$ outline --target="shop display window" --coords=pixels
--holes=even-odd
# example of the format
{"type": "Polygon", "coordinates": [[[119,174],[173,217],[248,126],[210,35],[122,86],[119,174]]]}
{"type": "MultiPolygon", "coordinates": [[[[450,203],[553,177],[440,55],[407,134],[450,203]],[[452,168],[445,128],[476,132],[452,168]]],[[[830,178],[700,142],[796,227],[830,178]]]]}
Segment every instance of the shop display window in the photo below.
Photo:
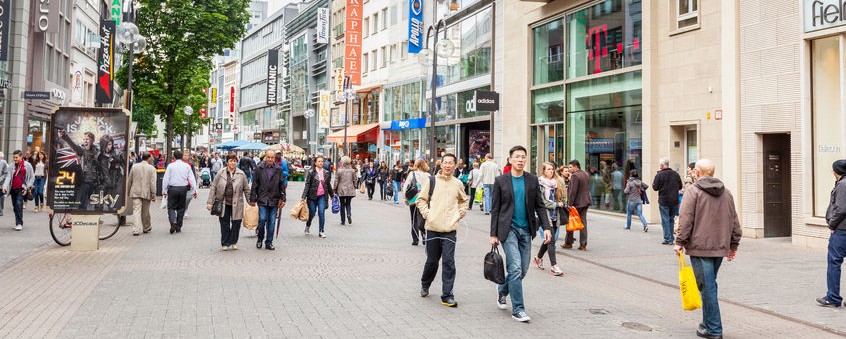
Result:
{"type": "Polygon", "coordinates": [[[642,1],[622,0],[607,0],[587,8],[567,15],[567,75],[569,79],[620,69],[641,64],[642,58],[642,1]]]}
{"type": "Polygon", "coordinates": [[[841,36],[835,36],[813,40],[812,45],[812,62],[811,69],[813,137],[813,208],[815,216],[824,217],[831,198],[830,193],[835,180],[832,174],[832,163],[843,157],[844,151],[841,92],[842,63],[843,57],[841,53],[841,36]]]}

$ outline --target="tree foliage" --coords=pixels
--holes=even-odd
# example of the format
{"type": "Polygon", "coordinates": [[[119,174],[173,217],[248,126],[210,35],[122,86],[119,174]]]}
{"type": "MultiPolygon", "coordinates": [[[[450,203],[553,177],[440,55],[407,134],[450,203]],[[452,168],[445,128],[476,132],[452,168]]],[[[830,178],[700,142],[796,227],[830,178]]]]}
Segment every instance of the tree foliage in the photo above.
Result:
{"type": "MultiPolygon", "coordinates": [[[[232,48],[245,35],[245,27],[249,19],[248,0],[138,0],[137,23],[140,33],[147,38],[148,46],[144,54],[136,57],[133,73],[133,86],[136,119],[144,132],[151,128],[152,114],[160,117],[165,121],[166,151],[170,156],[174,136],[183,133],[189,128],[197,133],[207,121],[199,118],[199,112],[207,100],[203,90],[209,87],[209,73],[212,67],[211,58],[227,48],[232,48]],[[182,113],[185,106],[191,106],[195,113],[189,117],[182,113]]],[[[126,71],[122,70],[119,77],[126,81],[126,71]]]]}

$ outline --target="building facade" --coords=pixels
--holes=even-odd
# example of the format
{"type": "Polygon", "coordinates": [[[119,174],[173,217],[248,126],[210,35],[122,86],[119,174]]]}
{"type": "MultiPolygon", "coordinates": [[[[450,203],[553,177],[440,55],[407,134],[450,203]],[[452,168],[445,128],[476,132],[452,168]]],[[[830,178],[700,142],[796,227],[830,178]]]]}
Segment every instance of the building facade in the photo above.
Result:
{"type": "Polygon", "coordinates": [[[297,10],[296,14],[285,22],[285,46],[281,55],[282,59],[284,94],[282,107],[282,116],[286,121],[288,141],[311,153],[318,153],[323,149],[328,129],[318,127],[319,91],[328,91],[331,78],[330,42],[321,43],[317,41],[318,9],[329,9],[329,0],[314,0],[310,2],[287,5],[283,10],[297,10]]]}

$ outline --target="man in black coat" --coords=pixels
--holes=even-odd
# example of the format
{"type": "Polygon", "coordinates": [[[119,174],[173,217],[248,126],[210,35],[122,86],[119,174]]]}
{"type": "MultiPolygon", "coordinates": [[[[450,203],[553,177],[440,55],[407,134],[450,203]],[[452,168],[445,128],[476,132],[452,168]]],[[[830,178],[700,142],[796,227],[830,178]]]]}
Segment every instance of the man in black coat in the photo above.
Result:
{"type": "MultiPolygon", "coordinates": [[[[591,205],[591,198],[589,186],[589,178],[587,173],[581,169],[581,165],[579,161],[574,159],[568,163],[568,168],[571,174],[570,179],[570,184],[568,190],[568,202],[569,206],[574,207],[577,211],[584,227],[579,232],[579,250],[586,251],[588,236],[588,230],[587,213],[588,209],[591,205]]],[[[565,249],[572,249],[572,245],[575,241],[574,236],[574,232],[568,230],[565,237],[565,242],[561,247],[565,249]]]]}
{"type": "Polygon", "coordinates": [[[286,196],[282,171],[280,167],[275,164],[275,158],[273,153],[267,152],[261,165],[258,166],[254,176],[250,194],[250,205],[255,206],[258,202],[259,214],[258,236],[256,247],[261,249],[263,239],[267,250],[275,250],[272,243],[274,239],[274,221],[277,216],[278,211],[285,206],[286,196]]]}
{"type": "Polygon", "coordinates": [[[531,241],[541,226],[544,231],[544,240],[547,244],[552,237],[549,227],[549,221],[537,177],[524,171],[527,154],[526,147],[516,146],[509,151],[509,161],[512,167],[511,172],[498,176],[493,184],[491,218],[491,245],[502,243],[506,258],[506,283],[498,286],[498,307],[502,310],[507,309],[506,297],[511,294],[512,306],[512,318],[521,322],[527,322],[532,319],[526,314],[523,299],[522,280],[527,273],[531,256],[531,241]]]}
{"type": "Polygon", "coordinates": [[[669,245],[674,244],[674,221],[679,211],[679,192],[682,187],[682,182],[679,173],[669,167],[669,161],[666,157],[659,160],[659,170],[655,176],[652,185],[654,190],[659,192],[659,208],[663,232],[663,240],[662,244],[669,245]]]}

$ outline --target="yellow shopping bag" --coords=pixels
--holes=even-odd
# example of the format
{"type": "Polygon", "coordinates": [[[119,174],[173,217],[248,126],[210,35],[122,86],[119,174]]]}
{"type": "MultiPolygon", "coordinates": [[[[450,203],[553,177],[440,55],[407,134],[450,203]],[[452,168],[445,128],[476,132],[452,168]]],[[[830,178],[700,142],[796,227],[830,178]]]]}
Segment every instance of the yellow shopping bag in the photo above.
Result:
{"type": "Polygon", "coordinates": [[[687,265],[681,251],[679,254],[679,279],[682,302],[683,309],[688,311],[698,309],[702,307],[702,302],[700,292],[699,292],[694,273],[691,267],[687,265]]]}

